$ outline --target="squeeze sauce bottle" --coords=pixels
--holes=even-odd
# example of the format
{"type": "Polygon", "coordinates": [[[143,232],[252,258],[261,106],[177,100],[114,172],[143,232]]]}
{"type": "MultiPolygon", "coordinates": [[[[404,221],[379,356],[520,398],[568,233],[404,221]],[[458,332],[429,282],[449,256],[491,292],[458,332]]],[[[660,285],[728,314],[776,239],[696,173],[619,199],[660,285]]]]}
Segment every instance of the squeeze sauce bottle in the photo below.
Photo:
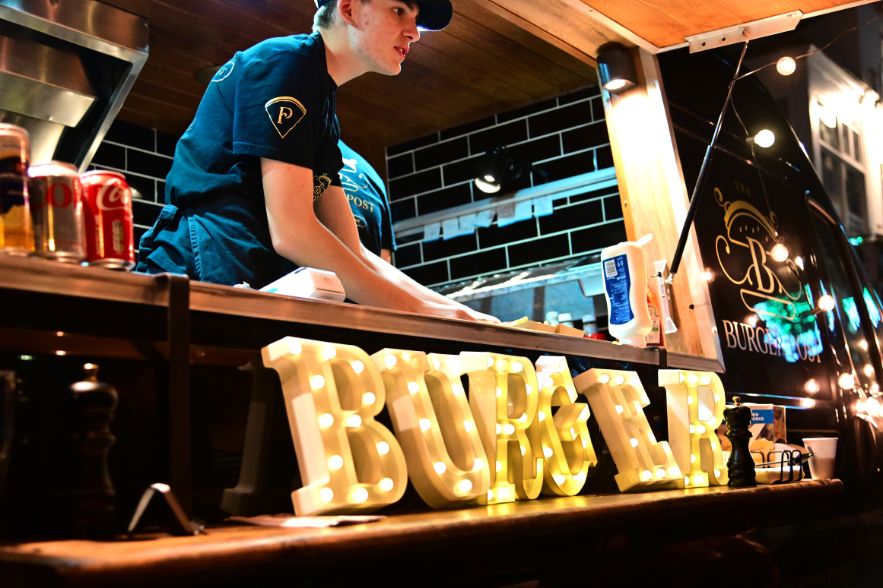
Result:
{"type": "Polygon", "coordinates": [[[648,308],[647,297],[647,279],[642,246],[652,239],[652,235],[646,235],[636,242],[626,241],[604,248],[601,253],[605,295],[608,308],[608,328],[610,335],[622,343],[642,347],[646,346],[645,338],[651,329],[651,319],[648,308]]]}

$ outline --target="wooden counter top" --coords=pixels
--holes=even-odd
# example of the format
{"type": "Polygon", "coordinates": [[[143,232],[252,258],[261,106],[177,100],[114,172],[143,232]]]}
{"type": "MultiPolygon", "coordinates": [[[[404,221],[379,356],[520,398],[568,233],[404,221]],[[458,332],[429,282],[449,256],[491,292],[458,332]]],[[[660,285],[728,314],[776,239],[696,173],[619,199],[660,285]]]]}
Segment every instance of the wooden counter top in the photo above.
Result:
{"type": "MultiPolygon", "coordinates": [[[[658,349],[643,349],[590,339],[532,331],[510,327],[428,316],[360,305],[296,298],[200,282],[189,282],[189,309],[191,313],[209,316],[277,321],[298,325],[344,329],[357,332],[376,333],[459,342],[465,341],[483,346],[603,359],[658,366],[661,360],[658,349]]],[[[161,309],[169,304],[167,281],[164,277],[111,271],[100,268],[67,265],[34,258],[0,256],[0,292],[35,293],[51,297],[139,305],[161,309]]],[[[669,353],[666,359],[668,366],[720,372],[720,364],[712,359],[669,353]]]]}
{"type": "Polygon", "coordinates": [[[77,540],[38,542],[0,546],[0,574],[6,586],[132,586],[182,582],[214,585],[281,578],[311,580],[321,585],[339,581],[345,576],[398,581],[419,585],[524,567],[584,553],[573,565],[609,549],[634,548],[742,532],[753,527],[817,518],[842,490],[842,483],[835,481],[812,481],[744,489],[715,488],[547,499],[457,510],[391,515],[379,522],[322,529],[288,529],[246,526],[212,527],[207,535],[191,537],[147,536],[130,541],[102,542],[77,540]]]}

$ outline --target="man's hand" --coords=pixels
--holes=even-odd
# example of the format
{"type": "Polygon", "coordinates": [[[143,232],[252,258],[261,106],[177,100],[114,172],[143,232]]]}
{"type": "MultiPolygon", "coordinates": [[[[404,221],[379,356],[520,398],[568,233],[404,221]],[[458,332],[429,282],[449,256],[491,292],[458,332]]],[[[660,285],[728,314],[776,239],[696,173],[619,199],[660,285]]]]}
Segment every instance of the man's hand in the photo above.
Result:
{"type": "Polygon", "coordinates": [[[426,300],[414,311],[421,314],[428,314],[448,318],[463,320],[484,322],[492,324],[499,324],[502,322],[495,317],[485,314],[453,301],[441,302],[426,300]]]}

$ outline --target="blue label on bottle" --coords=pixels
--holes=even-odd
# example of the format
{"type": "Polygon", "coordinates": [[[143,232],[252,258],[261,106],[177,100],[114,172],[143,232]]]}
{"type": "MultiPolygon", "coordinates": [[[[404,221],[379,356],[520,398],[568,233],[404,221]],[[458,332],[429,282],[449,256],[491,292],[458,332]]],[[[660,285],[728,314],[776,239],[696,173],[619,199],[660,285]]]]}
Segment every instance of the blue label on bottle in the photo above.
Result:
{"type": "Polygon", "coordinates": [[[603,262],[605,286],[610,303],[610,315],[608,319],[609,324],[620,325],[625,324],[635,318],[631,307],[629,295],[630,289],[630,277],[628,269],[627,257],[624,253],[615,257],[608,259],[603,262]]]}

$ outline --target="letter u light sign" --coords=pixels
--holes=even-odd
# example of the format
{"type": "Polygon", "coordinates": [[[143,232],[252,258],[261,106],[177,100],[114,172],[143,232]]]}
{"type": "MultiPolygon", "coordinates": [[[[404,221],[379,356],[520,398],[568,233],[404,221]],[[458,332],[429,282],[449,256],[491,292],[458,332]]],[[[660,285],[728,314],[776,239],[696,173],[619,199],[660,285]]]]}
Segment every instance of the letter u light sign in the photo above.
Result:
{"type": "Polygon", "coordinates": [[[597,458],[586,426],[592,410],[618,470],[616,481],[620,491],[707,486],[727,483],[721,450],[713,431],[723,418],[724,392],[717,374],[676,370],[659,370],[659,385],[666,387],[670,441],[656,441],[643,410],[650,403],[636,372],[593,368],[573,379],[564,357],[541,356],[535,364],[523,357],[481,352],[464,352],[456,356],[386,348],[370,356],[359,347],[286,337],[262,349],[263,363],[278,372],[303,486],[291,493],[295,511],[299,515],[363,512],[392,504],[402,497],[409,479],[423,500],[433,508],[535,499],[540,495],[571,496],[580,493],[597,458]],[[389,411],[393,432],[375,419],[384,407],[389,411]],[[468,382],[468,396],[461,382],[464,374],[468,382]]]}

